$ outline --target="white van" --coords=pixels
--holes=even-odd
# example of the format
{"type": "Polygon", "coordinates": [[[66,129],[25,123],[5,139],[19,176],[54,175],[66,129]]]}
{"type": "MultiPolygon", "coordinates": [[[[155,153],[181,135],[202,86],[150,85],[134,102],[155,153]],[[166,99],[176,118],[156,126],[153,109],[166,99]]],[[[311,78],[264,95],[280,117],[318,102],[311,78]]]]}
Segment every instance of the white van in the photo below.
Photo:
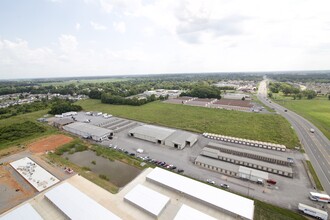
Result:
{"type": "Polygon", "coordinates": [[[144,151],[144,150],[139,148],[139,149],[136,150],[137,153],[143,153],[144,151]]]}

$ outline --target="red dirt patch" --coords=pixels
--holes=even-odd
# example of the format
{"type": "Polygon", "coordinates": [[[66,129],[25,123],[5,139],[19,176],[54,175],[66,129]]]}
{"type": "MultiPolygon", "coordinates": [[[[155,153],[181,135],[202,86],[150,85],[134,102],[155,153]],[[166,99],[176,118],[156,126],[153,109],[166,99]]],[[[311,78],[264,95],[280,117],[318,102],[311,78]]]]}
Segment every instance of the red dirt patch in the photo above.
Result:
{"type": "Polygon", "coordinates": [[[58,147],[70,142],[74,139],[73,138],[63,135],[52,135],[38,141],[31,143],[28,147],[31,152],[35,153],[39,153],[51,150],[53,150],[58,147]]]}

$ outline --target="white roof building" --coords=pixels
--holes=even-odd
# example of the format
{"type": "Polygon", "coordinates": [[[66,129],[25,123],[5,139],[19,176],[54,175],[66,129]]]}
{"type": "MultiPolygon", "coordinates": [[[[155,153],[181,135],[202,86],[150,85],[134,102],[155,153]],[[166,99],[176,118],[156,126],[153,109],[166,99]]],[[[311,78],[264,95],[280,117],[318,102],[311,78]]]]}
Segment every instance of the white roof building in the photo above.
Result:
{"type": "Polygon", "coordinates": [[[75,122],[75,123],[70,124],[63,127],[63,129],[70,132],[81,136],[86,138],[89,137],[96,141],[100,141],[106,139],[110,136],[113,135],[113,131],[105,128],[100,127],[86,123],[79,122],[75,122]]]}
{"type": "Polygon", "coordinates": [[[216,218],[214,218],[206,214],[188,206],[184,204],[182,206],[176,215],[174,219],[175,220],[188,220],[186,219],[193,220],[216,220],[216,218]]]}
{"type": "Polygon", "coordinates": [[[43,219],[32,206],[28,203],[25,204],[13,210],[8,212],[8,213],[1,217],[0,218],[2,220],[17,220],[21,219],[28,220],[43,220],[43,219]]]}
{"type": "Polygon", "coordinates": [[[45,197],[70,219],[75,220],[89,220],[93,219],[102,220],[120,220],[120,218],[83,193],[72,185],[68,183],[64,183],[60,185],[45,193],[45,197]]]}
{"type": "Polygon", "coordinates": [[[222,211],[229,213],[234,216],[239,216],[245,219],[252,220],[254,215],[254,201],[220,189],[214,187],[191,179],[156,167],[153,171],[148,174],[146,178],[149,181],[169,188],[182,193],[207,204],[216,207],[222,211]]]}
{"type": "Polygon", "coordinates": [[[169,203],[170,199],[169,197],[165,196],[158,192],[139,184],[139,185],[136,186],[124,196],[124,200],[129,202],[156,217],[158,217],[164,209],[168,203],[169,203]]]}

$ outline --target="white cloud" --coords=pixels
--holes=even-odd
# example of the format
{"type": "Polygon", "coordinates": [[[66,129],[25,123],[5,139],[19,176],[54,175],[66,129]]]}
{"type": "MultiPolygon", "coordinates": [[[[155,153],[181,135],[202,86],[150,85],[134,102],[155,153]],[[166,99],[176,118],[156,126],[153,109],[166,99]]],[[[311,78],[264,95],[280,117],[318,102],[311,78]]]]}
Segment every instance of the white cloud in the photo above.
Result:
{"type": "Polygon", "coordinates": [[[114,12],[114,11],[125,14],[130,14],[134,13],[137,9],[141,7],[141,4],[142,6],[141,0],[100,0],[100,3],[101,9],[107,13],[114,12]]]}
{"type": "Polygon", "coordinates": [[[125,22],[113,22],[113,26],[116,31],[120,33],[125,33],[126,29],[126,27],[125,22]]]}
{"type": "Polygon", "coordinates": [[[64,35],[64,34],[59,37],[59,39],[60,49],[65,53],[69,53],[73,52],[77,49],[78,43],[78,42],[75,36],[71,35],[64,35]]]}
{"type": "Polygon", "coordinates": [[[90,24],[93,28],[95,30],[107,30],[107,27],[101,24],[91,21],[90,24]]]}
{"type": "Polygon", "coordinates": [[[80,23],[76,23],[75,28],[77,29],[75,30],[80,30],[81,26],[80,23]]]}

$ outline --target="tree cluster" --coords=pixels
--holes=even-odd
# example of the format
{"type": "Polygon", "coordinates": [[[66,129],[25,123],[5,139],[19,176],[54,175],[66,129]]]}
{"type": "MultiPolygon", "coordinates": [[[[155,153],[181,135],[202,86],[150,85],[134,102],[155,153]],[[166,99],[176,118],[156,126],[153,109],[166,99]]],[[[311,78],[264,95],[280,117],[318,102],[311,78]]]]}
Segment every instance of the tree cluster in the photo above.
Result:
{"type": "Polygon", "coordinates": [[[68,101],[64,101],[60,100],[56,102],[52,105],[50,112],[49,110],[49,113],[54,115],[57,114],[61,114],[66,112],[75,111],[81,111],[82,109],[82,107],[78,105],[75,105],[68,101]]]}
{"type": "Polygon", "coordinates": [[[148,96],[146,99],[138,99],[137,97],[129,98],[125,98],[117,95],[113,95],[109,93],[103,93],[101,97],[101,102],[103,103],[119,105],[130,105],[137,106],[144,105],[144,104],[158,100],[163,100],[167,98],[168,98],[168,96],[166,97],[161,96],[158,98],[157,99],[155,95],[148,96]]]}
{"type": "Polygon", "coordinates": [[[202,98],[215,98],[220,99],[221,97],[221,93],[219,88],[212,86],[197,86],[195,87],[189,91],[181,93],[180,97],[181,96],[188,96],[202,98]]]}
{"type": "Polygon", "coordinates": [[[315,91],[311,90],[306,90],[302,91],[298,88],[297,88],[290,84],[286,83],[275,82],[271,82],[269,85],[270,93],[269,91],[268,95],[270,98],[274,95],[272,94],[275,93],[282,92],[285,96],[289,96],[289,95],[293,97],[293,99],[302,99],[300,98],[305,97],[308,99],[312,99],[316,97],[317,95],[317,93],[315,91]]]}

